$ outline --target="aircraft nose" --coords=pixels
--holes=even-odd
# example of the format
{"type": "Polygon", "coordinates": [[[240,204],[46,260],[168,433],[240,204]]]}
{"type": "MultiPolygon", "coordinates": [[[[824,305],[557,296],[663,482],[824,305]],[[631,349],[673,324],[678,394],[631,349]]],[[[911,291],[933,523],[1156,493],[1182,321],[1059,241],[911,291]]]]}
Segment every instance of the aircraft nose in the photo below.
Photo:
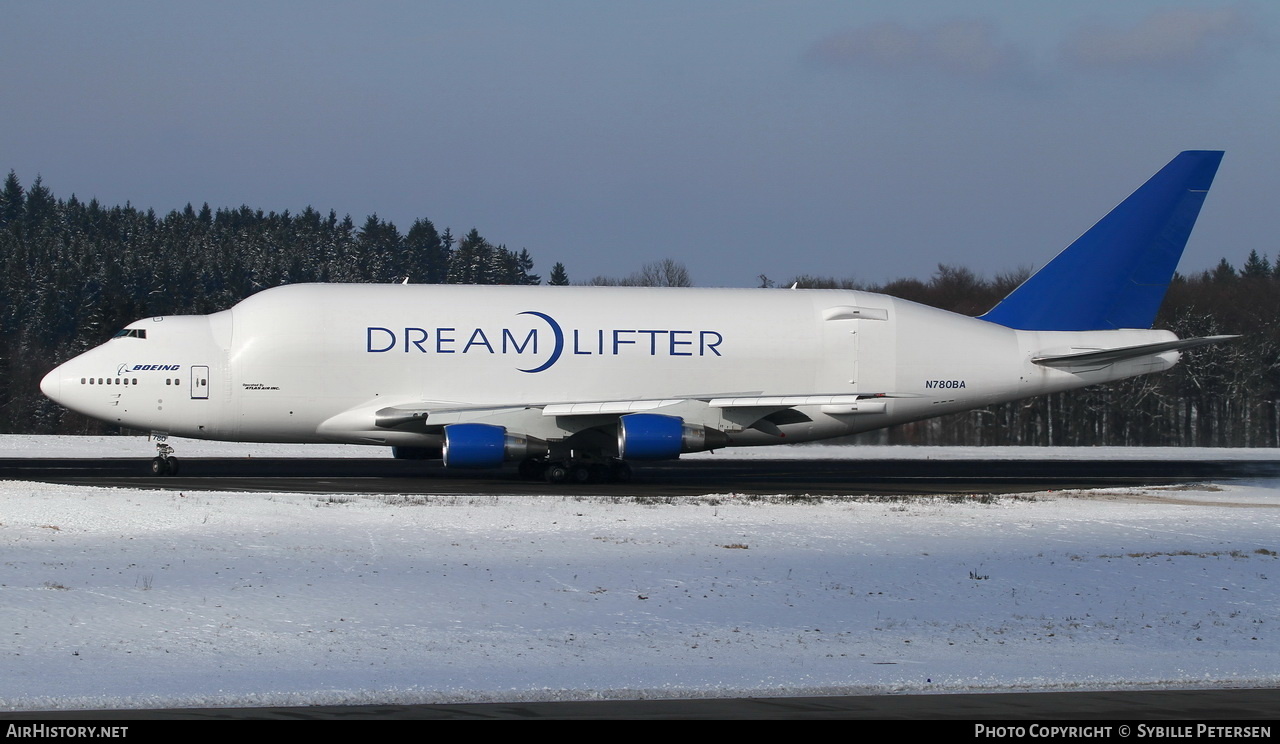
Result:
{"type": "Polygon", "coordinates": [[[47,397],[59,403],[61,392],[61,366],[53,370],[44,376],[40,383],[41,392],[47,397]]]}

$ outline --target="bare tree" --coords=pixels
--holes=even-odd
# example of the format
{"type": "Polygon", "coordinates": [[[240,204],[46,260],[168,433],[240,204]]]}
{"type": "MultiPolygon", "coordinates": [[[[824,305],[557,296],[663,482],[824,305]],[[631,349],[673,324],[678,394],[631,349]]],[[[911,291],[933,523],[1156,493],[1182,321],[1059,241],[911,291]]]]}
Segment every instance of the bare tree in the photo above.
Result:
{"type": "Polygon", "coordinates": [[[692,287],[693,283],[689,272],[683,264],[673,259],[668,258],[645,264],[641,269],[624,278],[597,276],[587,282],[588,285],[603,286],[684,287],[692,287]]]}

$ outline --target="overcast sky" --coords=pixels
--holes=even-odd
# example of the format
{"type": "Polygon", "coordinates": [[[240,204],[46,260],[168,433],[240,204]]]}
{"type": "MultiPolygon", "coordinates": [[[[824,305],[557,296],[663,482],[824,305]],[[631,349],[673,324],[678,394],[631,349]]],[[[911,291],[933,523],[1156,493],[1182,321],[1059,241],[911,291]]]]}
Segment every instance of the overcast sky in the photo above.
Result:
{"type": "Polygon", "coordinates": [[[971,2],[400,2],[32,2],[1,1],[0,166],[28,184],[39,174],[55,194],[169,211],[189,203],[296,211],[307,205],[362,219],[374,212],[405,230],[420,216],[460,235],[475,226],[489,241],[532,252],[541,274],[562,260],[575,280],[629,273],[645,262],[671,257],[685,262],[699,286],[753,286],[761,273],[782,281],[802,272],[877,281],[931,275],[938,263],[966,265],[986,275],[1046,261],[1183,149],[1228,151],[1181,267],[1184,272],[1207,269],[1224,256],[1239,265],[1252,248],[1275,259],[1280,218],[1280,8],[1272,3],[975,0],[971,2]]]}

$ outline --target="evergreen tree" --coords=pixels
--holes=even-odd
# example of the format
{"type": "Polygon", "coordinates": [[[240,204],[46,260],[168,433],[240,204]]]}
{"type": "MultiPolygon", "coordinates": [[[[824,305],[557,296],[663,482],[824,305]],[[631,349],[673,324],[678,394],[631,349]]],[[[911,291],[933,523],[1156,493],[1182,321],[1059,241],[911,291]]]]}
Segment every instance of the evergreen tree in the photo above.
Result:
{"type": "Polygon", "coordinates": [[[550,273],[548,284],[552,286],[565,286],[571,284],[566,270],[564,264],[560,262],[556,262],[553,266],[550,273]]]}
{"type": "Polygon", "coordinates": [[[541,276],[531,273],[535,263],[526,249],[522,248],[519,254],[515,256],[516,276],[515,284],[532,285],[537,285],[541,283],[541,276]]]}
{"type": "Polygon", "coordinates": [[[0,228],[18,229],[25,214],[25,193],[14,171],[11,170],[6,179],[3,189],[0,193],[0,228]]]}
{"type": "Polygon", "coordinates": [[[1226,284],[1229,283],[1236,278],[1236,271],[1224,256],[1212,272],[1212,278],[1214,282],[1226,284]]]}
{"type": "Polygon", "coordinates": [[[413,223],[405,239],[405,246],[407,257],[407,274],[411,281],[430,284],[442,283],[448,278],[449,256],[443,240],[431,221],[427,219],[419,219],[413,223]]]}
{"type": "Polygon", "coordinates": [[[1267,278],[1272,272],[1272,268],[1270,262],[1264,257],[1259,256],[1256,250],[1251,250],[1244,266],[1241,272],[1241,276],[1253,279],[1260,279],[1267,278]]]}
{"type": "Polygon", "coordinates": [[[517,263],[517,256],[503,245],[499,245],[488,251],[485,257],[486,269],[483,281],[479,281],[475,283],[503,285],[519,284],[519,271],[517,263]]]}
{"type": "Polygon", "coordinates": [[[409,267],[405,265],[402,239],[394,224],[379,219],[376,214],[371,214],[367,219],[358,236],[362,260],[360,262],[360,279],[365,281],[386,282],[407,276],[409,267]]]}
{"type": "Polygon", "coordinates": [[[451,284],[491,284],[494,272],[493,255],[496,249],[481,237],[477,230],[473,227],[458,244],[457,249],[451,252],[447,282],[451,284]]]}
{"type": "Polygon", "coordinates": [[[26,193],[25,216],[26,229],[34,231],[52,228],[51,224],[55,218],[56,208],[54,197],[48,188],[44,186],[41,176],[37,177],[26,193]]]}

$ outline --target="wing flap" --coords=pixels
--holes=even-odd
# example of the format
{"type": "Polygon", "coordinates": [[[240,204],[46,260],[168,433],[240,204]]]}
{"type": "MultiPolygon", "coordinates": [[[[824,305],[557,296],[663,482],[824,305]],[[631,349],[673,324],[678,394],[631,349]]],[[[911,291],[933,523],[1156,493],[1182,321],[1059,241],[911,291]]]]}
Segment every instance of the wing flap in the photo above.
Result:
{"type": "Polygon", "coordinates": [[[653,410],[686,402],[689,399],[662,399],[654,400],[613,401],[581,403],[549,404],[542,407],[543,416],[556,416],[607,415],[623,415],[629,413],[653,410]]]}

